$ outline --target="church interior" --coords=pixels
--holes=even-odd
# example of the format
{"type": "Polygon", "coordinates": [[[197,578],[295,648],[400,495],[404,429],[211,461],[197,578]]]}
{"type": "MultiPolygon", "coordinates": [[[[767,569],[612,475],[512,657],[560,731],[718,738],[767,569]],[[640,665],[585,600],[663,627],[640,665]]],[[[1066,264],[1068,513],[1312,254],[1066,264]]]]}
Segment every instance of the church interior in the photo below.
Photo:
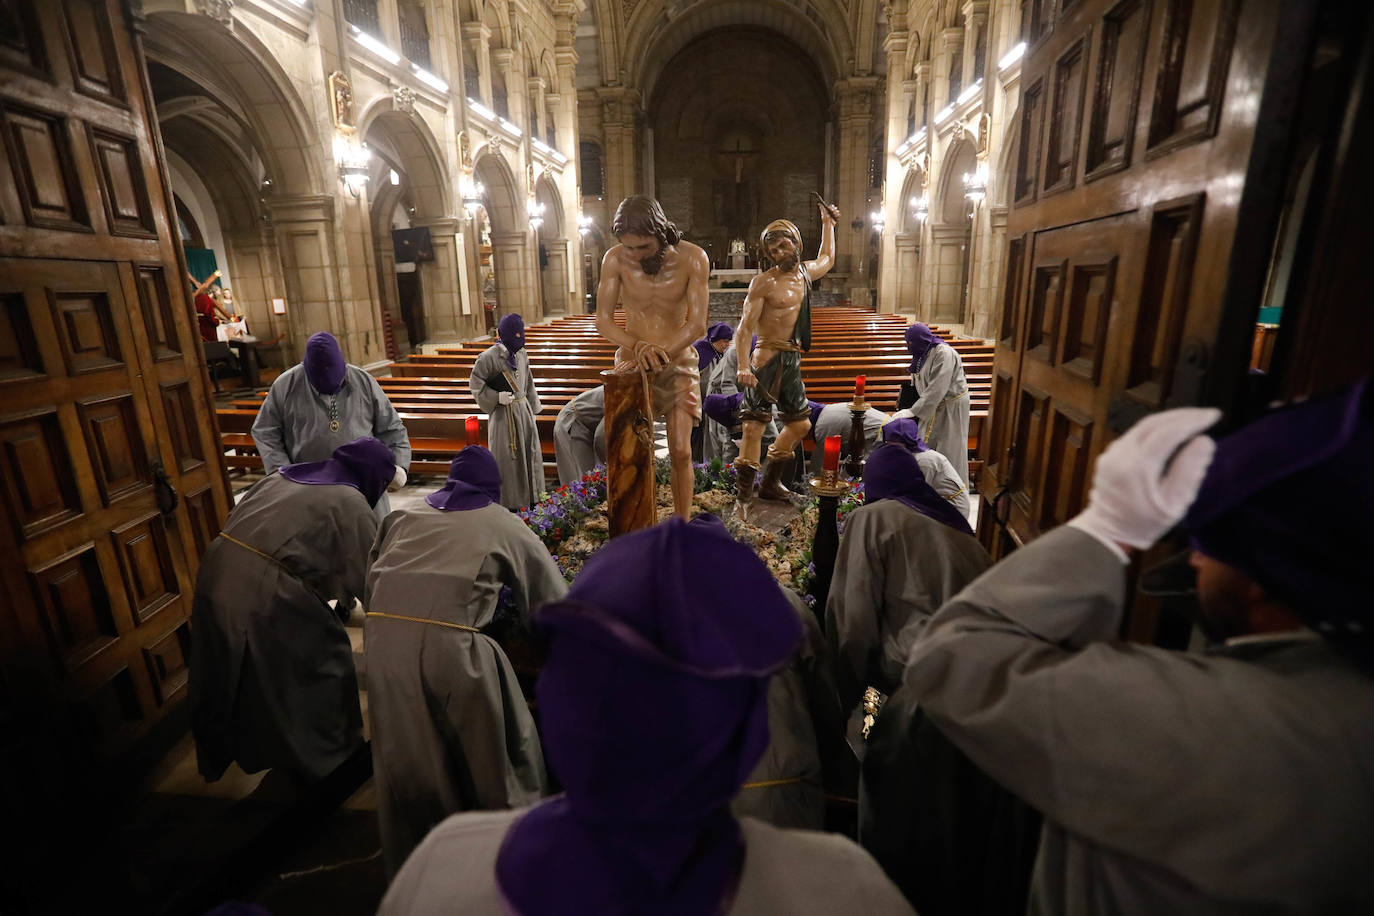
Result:
{"type": "MultiPolygon", "coordinates": [[[[388,516],[424,513],[466,446],[527,443],[535,482],[507,516],[535,533],[562,592],[626,531],[623,480],[566,468],[559,425],[603,386],[610,467],[649,466],[647,524],[672,516],[666,458],[679,455],[673,416],[649,431],[619,420],[630,401],[658,411],[646,373],[607,379],[639,321],[622,247],[621,202],[639,195],[657,200],[678,238],[674,278],[699,249],[700,402],[736,394],[731,421],[700,420],[693,513],[729,514],[754,391],[740,336],[711,353],[706,328],[756,321],[775,220],[789,220],[804,278],[807,343],[794,347],[813,414],[794,463],[765,448],[764,487],[782,473],[792,501],[753,500],[748,542],[784,587],[796,588],[821,646],[835,648],[835,608],[868,574],[855,565],[865,467],[891,422],[906,415],[932,440],[922,362],[947,353],[961,382],[935,410],[963,399],[957,449],[932,442],[967,507],[951,523],[994,571],[1086,513],[1101,457],[1136,425],[1177,408],[1219,408],[1227,433],[1263,416],[1271,403],[1316,398],[1359,383],[1372,369],[1368,206],[1374,203],[1374,15],[1365,3],[1317,0],[0,0],[0,446],[5,524],[0,525],[0,810],[16,845],[0,872],[0,913],[376,913],[394,873],[375,763],[378,672],[364,645],[379,624],[360,586],[338,594],[337,647],[357,695],[362,741],[322,775],[238,764],[207,780],[193,728],[202,580],[236,508],[300,456],[274,461],[260,433],[282,385],[309,376],[319,331],[402,429],[388,516]],[[577,502],[578,525],[565,527],[565,508],[592,490],[608,509],[577,502]],[[831,434],[821,432],[821,405],[845,405],[831,434]],[[499,357],[496,388],[474,382],[499,357]],[[519,428],[511,404],[534,411],[519,428]]],[[[919,892],[865,836],[868,733],[894,691],[872,680],[857,684],[829,750],[817,724],[826,831],[863,845],[905,897],[891,912],[1026,912],[1030,859],[1050,855],[1056,811],[1011,783],[998,836],[1024,870],[984,868],[989,893],[950,900],[919,892]]],[[[1123,613],[1107,644],[1199,656],[1207,639],[1183,607],[1199,599],[1158,583],[1187,536],[1129,550],[1123,613]]],[[[445,625],[491,636],[524,718],[547,731],[535,685],[547,647],[536,632],[493,636],[499,620],[445,625]]],[[[1344,492],[1334,476],[1322,488],[1349,525],[1368,524],[1367,486],[1344,492]]],[[[1325,909],[1295,901],[1236,912],[1355,912],[1374,898],[1367,884],[1325,909]]],[[[1113,884],[1098,912],[1156,912],[1113,884]]],[[[1215,905],[1182,911],[1229,912],[1204,878],[1170,877],[1215,905]]],[[[1322,452],[1326,441],[1273,441],[1275,450],[1322,452]]],[[[535,592],[533,572],[516,584],[517,606],[535,592]]],[[[953,721],[931,701],[925,729],[953,721]]]]}

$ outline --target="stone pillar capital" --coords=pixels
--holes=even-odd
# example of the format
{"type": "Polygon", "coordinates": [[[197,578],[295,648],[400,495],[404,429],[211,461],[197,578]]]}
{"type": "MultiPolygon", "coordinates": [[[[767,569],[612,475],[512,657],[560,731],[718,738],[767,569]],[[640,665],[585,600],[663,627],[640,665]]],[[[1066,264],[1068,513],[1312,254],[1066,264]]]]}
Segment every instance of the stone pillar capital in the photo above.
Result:
{"type": "Polygon", "coordinates": [[[987,21],[989,4],[987,0],[969,0],[963,6],[962,10],[966,24],[981,25],[987,21]]]}
{"type": "Polygon", "coordinates": [[[964,31],[964,27],[949,27],[940,32],[940,38],[943,48],[951,53],[962,46],[963,42],[964,31]]]}
{"type": "Polygon", "coordinates": [[[514,68],[515,62],[515,52],[507,48],[499,48],[492,51],[491,54],[493,61],[498,68],[504,72],[509,72],[514,68]]]}
{"type": "Polygon", "coordinates": [[[488,44],[492,33],[490,28],[483,23],[479,22],[466,22],[462,24],[462,30],[463,38],[472,43],[480,43],[484,45],[488,44]]]}
{"type": "Polygon", "coordinates": [[[265,203],[274,223],[322,221],[332,223],[335,216],[335,198],[329,195],[301,195],[297,196],[278,196],[266,198],[265,203]]]}

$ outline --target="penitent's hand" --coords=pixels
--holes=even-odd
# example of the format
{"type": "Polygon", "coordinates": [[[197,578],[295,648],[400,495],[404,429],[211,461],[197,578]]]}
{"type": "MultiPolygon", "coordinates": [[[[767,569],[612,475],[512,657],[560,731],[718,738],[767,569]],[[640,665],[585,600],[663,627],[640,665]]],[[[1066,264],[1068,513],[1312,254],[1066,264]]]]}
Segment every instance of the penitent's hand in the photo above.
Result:
{"type": "Polygon", "coordinates": [[[502,391],[498,393],[498,403],[501,405],[508,405],[514,401],[514,393],[507,391],[502,391]]]}
{"type": "Polygon", "coordinates": [[[757,386],[757,379],[754,373],[748,368],[742,368],[737,371],[737,386],[744,388],[752,388],[757,386]]]}
{"type": "Polygon", "coordinates": [[[1216,408],[1183,408],[1165,411],[1142,419],[1098,457],[1087,509],[1066,523],[1081,530],[1117,551],[1125,559],[1122,547],[1148,548],[1182,518],[1194,500],[1215,452],[1216,442],[1202,433],[1222,416],[1216,408]]]}

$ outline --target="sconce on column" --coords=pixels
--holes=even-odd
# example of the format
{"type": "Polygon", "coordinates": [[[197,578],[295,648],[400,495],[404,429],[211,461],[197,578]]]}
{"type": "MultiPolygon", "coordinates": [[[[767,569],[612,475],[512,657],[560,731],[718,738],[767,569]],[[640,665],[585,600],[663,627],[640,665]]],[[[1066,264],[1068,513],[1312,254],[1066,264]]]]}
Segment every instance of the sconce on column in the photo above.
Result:
{"type": "Polygon", "coordinates": [[[929,203],[928,198],[924,194],[919,196],[913,196],[910,200],[913,215],[920,223],[924,223],[927,219],[929,214],[929,203]]]}
{"type": "Polygon", "coordinates": [[[365,145],[358,142],[354,134],[340,134],[335,138],[334,155],[337,164],[339,178],[354,199],[359,198],[369,179],[369,166],[371,154],[365,145]]]}

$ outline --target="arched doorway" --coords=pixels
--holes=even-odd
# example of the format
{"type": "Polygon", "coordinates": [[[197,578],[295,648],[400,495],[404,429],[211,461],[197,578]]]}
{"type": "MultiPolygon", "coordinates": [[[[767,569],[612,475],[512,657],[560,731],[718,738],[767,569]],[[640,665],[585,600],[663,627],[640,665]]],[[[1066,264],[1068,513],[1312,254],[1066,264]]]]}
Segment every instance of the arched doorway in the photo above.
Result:
{"type": "Polygon", "coordinates": [[[474,161],[474,178],[483,188],[483,203],[474,216],[478,246],[478,266],[475,292],[493,322],[504,314],[521,313],[529,322],[537,319],[539,295],[537,281],[529,267],[530,253],[528,219],[513,171],[501,152],[488,146],[480,150],[474,161]]]}
{"type": "Polygon", "coordinates": [[[541,209],[542,222],[537,229],[537,253],[544,314],[568,314],[571,310],[570,296],[576,285],[572,270],[571,251],[567,225],[558,188],[546,173],[536,183],[536,200],[541,209]]]}
{"type": "MultiPolygon", "coordinates": [[[[907,172],[898,205],[901,216],[894,239],[895,259],[894,269],[896,298],[892,311],[913,315],[918,314],[921,297],[921,256],[925,223],[924,211],[918,213],[916,202],[926,194],[924,174],[918,167],[907,172]]],[[[928,200],[924,205],[928,209],[928,200]]]]}
{"type": "Polygon", "coordinates": [[[930,320],[948,324],[963,324],[966,316],[971,252],[973,204],[964,194],[963,176],[976,170],[976,154],[974,144],[962,136],[950,143],[939,169],[939,189],[931,205],[933,224],[931,230],[933,284],[930,320]]]}
{"type": "MultiPolygon", "coordinates": [[[[247,318],[249,331],[265,344],[258,349],[258,358],[285,366],[296,359],[292,342],[304,339],[305,329],[295,327],[307,300],[298,278],[285,269],[272,216],[273,202],[320,198],[323,188],[318,165],[305,153],[317,144],[299,97],[269,52],[248,31],[233,32],[208,17],[154,9],[149,14],[146,42],[149,79],[157,112],[173,193],[201,230],[200,256],[190,262],[205,274],[217,267],[224,286],[232,286],[236,308],[247,318]],[[273,312],[274,298],[300,306],[283,315],[273,312]]],[[[329,314],[327,294],[320,292],[321,314],[329,314]]]]}
{"type": "Polygon", "coordinates": [[[358,129],[372,155],[372,173],[369,181],[368,220],[376,268],[377,298],[391,334],[389,344],[396,354],[411,352],[428,340],[454,339],[460,332],[461,315],[456,240],[458,221],[453,214],[451,189],[436,142],[426,123],[414,113],[395,110],[390,97],[385,97],[366,111],[358,129]]]}

